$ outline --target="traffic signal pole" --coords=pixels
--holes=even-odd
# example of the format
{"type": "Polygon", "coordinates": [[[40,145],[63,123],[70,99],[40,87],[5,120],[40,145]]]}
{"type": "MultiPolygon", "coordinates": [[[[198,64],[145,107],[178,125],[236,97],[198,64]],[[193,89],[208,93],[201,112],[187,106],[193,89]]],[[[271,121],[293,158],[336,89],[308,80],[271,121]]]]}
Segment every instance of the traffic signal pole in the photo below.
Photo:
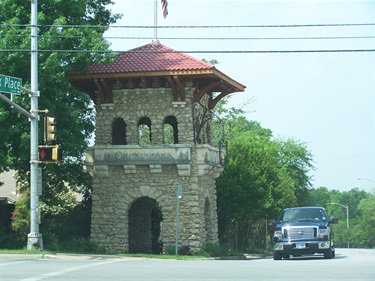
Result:
{"type": "Polygon", "coordinates": [[[30,118],[30,192],[30,232],[27,237],[27,247],[30,251],[34,249],[43,250],[43,243],[42,236],[39,232],[39,223],[38,223],[40,214],[39,205],[39,199],[37,191],[38,177],[38,123],[39,119],[38,100],[39,95],[38,84],[38,42],[37,11],[38,13],[37,4],[37,0],[31,0],[31,91],[30,95],[31,103],[31,113],[35,118],[30,118]]]}

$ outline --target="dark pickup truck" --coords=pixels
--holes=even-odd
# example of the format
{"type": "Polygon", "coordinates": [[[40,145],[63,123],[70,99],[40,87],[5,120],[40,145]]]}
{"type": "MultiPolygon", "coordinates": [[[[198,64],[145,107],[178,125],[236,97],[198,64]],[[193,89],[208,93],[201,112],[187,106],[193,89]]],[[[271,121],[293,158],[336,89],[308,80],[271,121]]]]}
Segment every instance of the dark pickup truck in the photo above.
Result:
{"type": "Polygon", "coordinates": [[[288,259],[291,255],[295,256],[308,255],[319,253],[324,254],[324,259],[332,259],[335,255],[335,250],[333,238],[333,232],[329,225],[338,223],[338,219],[334,219],[330,220],[324,208],[320,207],[296,207],[284,209],[277,220],[272,223],[275,227],[273,256],[274,260],[288,259]]]}

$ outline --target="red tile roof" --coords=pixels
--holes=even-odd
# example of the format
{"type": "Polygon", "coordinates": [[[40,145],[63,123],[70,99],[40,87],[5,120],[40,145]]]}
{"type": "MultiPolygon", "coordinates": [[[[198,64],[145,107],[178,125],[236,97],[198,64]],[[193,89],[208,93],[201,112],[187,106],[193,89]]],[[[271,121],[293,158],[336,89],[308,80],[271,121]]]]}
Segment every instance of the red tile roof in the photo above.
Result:
{"type": "Polygon", "coordinates": [[[216,68],[212,65],[163,45],[157,42],[150,43],[125,52],[119,53],[113,62],[108,64],[93,64],[89,66],[88,74],[106,74],[125,73],[148,72],[180,71],[199,70],[212,70],[216,68]]]}

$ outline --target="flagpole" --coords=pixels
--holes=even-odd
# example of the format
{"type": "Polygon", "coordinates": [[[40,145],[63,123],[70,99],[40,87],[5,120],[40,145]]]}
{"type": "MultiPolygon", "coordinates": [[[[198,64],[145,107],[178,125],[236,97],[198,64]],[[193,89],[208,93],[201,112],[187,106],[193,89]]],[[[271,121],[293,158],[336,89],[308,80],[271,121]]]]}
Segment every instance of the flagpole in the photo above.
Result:
{"type": "Polygon", "coordinates": [[[157,0],[155,0],[154,5],[154,40],[152,41],[157,42],[158,42],[157,35],[157,0]]]}

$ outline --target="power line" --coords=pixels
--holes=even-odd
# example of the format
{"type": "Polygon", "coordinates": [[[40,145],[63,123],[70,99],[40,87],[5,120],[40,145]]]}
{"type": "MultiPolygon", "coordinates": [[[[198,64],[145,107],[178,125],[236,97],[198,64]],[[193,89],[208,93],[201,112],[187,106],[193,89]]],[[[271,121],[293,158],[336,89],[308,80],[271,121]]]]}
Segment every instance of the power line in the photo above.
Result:
{"type": "MultiPolygon", "coordinates": [[[[359,39],[374,39],[375,36],[318,36],[314,37],[159,37],[159,39],[164,40],[336,40],[359,39]]],[[[75,39],[90,38],[95,39],[122,40],[148,40],[153,39],[153,37],[147,36],[142,37],[138,36],[83,36],[75,36],[53,35],[40,35],[39,38],[56,38],[75,39]]],[[[23,37],[29,38],[29,35],[7,35],[7,37],[23,37]]]]}
{"type": "MultiPolygon", "coordinates": [[[[230,25],[210,25],[188,26],[158,26],[158,28],[203,28],[257,28],[288,28],[311,27],[331,27],[354,26],[374,26],[375,24],[375,23],[356,23],[354,24],[305,24],[283,25],[230,25]]],[[[108,26],[111,28],[156,28],[153,26],[108,26]]]]}
{"type": "MultiPolygon", "coordinates": [[[[256,28],[289,28],[312,27],[336,27],[359,26],[375,26],[375,23],[344,23],[342,24],[301,24],[279,25],[199,25],[195,26],[191,25],[171,26],[158,26],[158,30],[160,28],[166,29],[169,28],[174,29],[197,28],[256,28]]],[[[109,26],[101,25],[39,25],[36,27],[50,27],[65,28],[63,27],[70,28],[131,28],[144,29],[155,28],[155,26],[126,26],[107,25],[109,26]]],[[[1,27],[32,27],[32,25],[28,24],[2,24],[1,27]]]]}
{"type": "Polygon", "coordinates": [[[320,161],[319,164],[331,162],[341,161],[345,160],[349,160],[361,158],[368,157],[374,157],[375,155],[374,153],[367,153],[369,154],[365,154],[353,155],[340,158],[331,159],[320,161]]]}
{"type": "MultiPolygon", "coordinates": [[[[313,37],[163,37],[158,39],[169,40],[251,40],[338,40],[361,39],[373,39],[375,36],[315,36],[313,37]]],[[[373,52],[375,49],[329,49],[327,50],[202,50],[182,51],[178,53],[228,53],[232,54],[241,53],[312,53],[365,52],[373,52]]],[[[375,23],[348,23],[344,24],[308,24],[286,25],[246,25],[224,26],[160,26],[157,28],[265,28],[270,28],[275,27],[279,28],[300,27],[331,27],[354,26],[375,26],[375,23]]],[[[152,39],[152,37],[144,36],[145,37],[137,36],[85,36],[41,35],[40,38],[52,38],[73,39],[90,38],[114,40],[118,39],[137,40],[152,39]]],[[[49,27],[62,28],[66,27],[71,28],[127,28],[154,28],[154,26],[108,26],[92,25],[88,26],[84,25],[38,25],[38,27],[49,27]]],[[[38,52],[80,53],[114,53],[123,52],[125,51],[102,50],[61,50],[45,49],[38,52]]],[[[23,49],[7,49],[3,50],[0,50],[0,52],[29,52],[29,50],[23,49]]],[[[28,27],[32,25],[24,25],[2,24],[0,27],[12,27],[16,26],[21,27],[28,27]]],[[[30,37],[27,35],[5,35],[8,37],[30,37]]],[[[165,51],[169,53],[174,51],[165,51]]]]}
{"type": "MultiPolygon", "coordinates": [[[[159,39],[166,40],[309,40],[309,39],[313,40],[317,40],[344,39],[368,39],[375,38],[375,36],[347,36],[339,37],[335,36],[337,37],[159,37],[159,39]]],[[[114,40],[115,39],[153,39],[150,37],[104,37],[102,38],[114,40]]]]}
{"type": "MultiPolygon", "coordinates": [[[[45,50],[39,49],[38,52],[43,53],[51,52],[62,53],[208,53],[235,54],[257,54],[286,53],[347,53],[370,52],[375,52],[375,49],[345,49],[311,50],[202,50],[180,51],[144,51],[125,51],[103,50],[45,50]]],[[[30,52],[30,50],[22,49],[4,49],[0,51],[1,52],[30,52]]]]}

